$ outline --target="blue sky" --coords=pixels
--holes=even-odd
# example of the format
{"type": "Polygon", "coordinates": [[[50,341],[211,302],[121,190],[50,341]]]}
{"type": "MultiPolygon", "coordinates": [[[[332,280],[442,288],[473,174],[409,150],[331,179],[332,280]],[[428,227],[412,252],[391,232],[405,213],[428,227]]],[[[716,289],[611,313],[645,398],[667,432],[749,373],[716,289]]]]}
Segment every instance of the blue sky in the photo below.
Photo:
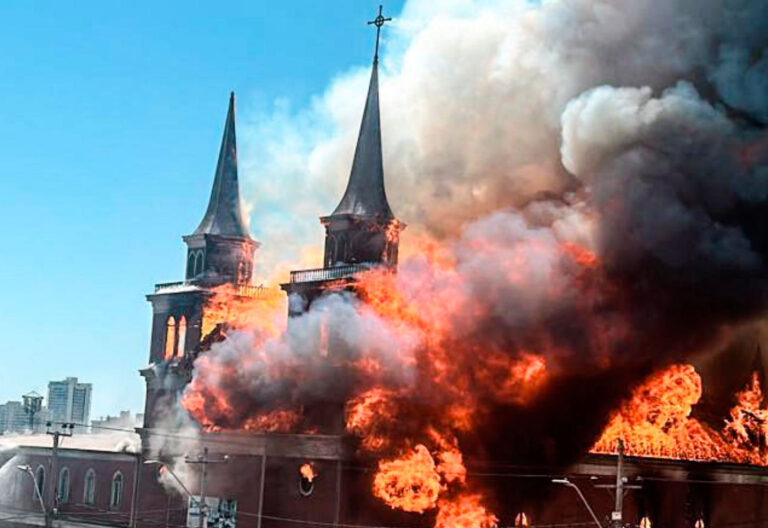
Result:
{"type": "MultiPolygon", "coordinates": [[[[143,408],[143,383],[137,371],[148,359],[150,308],[144,297],[154,283],[182,279],[184,249],[180,236],[193,230],[203,214],[209,192],[230,89],[237,93],[239,114],[267,109],[279,98],[299,107],[321,92],[337,74],[369,63],[374,33],[364,23],[375,16],[378,1],[358,0],[267,2],[36,2],[4,1],[0,7],[0,141],[2,204],[0,208],[1,274],[5,282],[0,301],[0,331],[3,362],[0,372],[0,403],[32,390],[45,393],[48,380],[76,376],[95,385],[91,416],[143,408]]],[[[403,0],[386,2],[388,14],[399,13],[403,0]]]]}

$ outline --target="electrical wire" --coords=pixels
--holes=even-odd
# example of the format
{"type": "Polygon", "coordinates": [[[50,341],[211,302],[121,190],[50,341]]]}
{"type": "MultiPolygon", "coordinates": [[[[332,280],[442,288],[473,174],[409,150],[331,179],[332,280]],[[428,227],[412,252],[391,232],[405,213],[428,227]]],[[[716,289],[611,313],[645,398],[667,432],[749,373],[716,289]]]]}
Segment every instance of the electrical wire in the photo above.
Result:
{"type": "MultiPolygon", "coordinates": [[[[706,484],[711,485],[726,485],[755,486],[764,487],[768,486],[768,468],[760,468],[766,471],[766,475],[755,475],[755,478],[765,478],[765,481],[760,480],[748,482],[729,482],[699,479],[659,477],[647,477],[643,476],[643,480],[669,482],[706,484]]],[[[562,474],[547,473],[495,472],[488,472],[467,470],[466,475],[475,477],[547,479],[562,478],[562,474]]],[[[144,429],[143,433],[151,436],[196,442],[201,442],[201,438],[197,436],[169,433],[144,429]]],[[[243,447],[247,447],[253,444],[246,439],[239,441],[231,439],[208,437],[204,439],[206,443],[243,447]]],[[[105,426],[92,426],[92,428],[117,432],[136,433],[135,429],[105,426]]],[[[375,466],[363,466],[344,464],[343,469],[367,472],[376,470],[375,466]]],[[[510,468],[521,467],[507,464],[488,462],[482,462],[487,467],[510,468]]],[[[58,425],[65,422],[50,422],[58,425]]],[[[85,425],[76,423],[76,427],[85,425]]]]}
{"type": "MultiPolygon", "coordinates": [[[[260,518],[275,521],[318,526],[348,528],[404,528],[386,526],[323,522],[262,514],[260,518]]],[[[646,481],[675,482],[715,485],[748,485],[764,487],[768,485],[768,479],[749,482],[728,482],[698,479],[659,477],[642,477],[646,481]]],[[[499,478],[521,478],[544,479],[558,478],[563,475],[546,473],[498,472],[467,471],[467,475],[478,477],[499,478]]],[[[181,508],[138,511],[134,513],[135,520],[150,524],[173,526],[175,528],[186,528],[185,525],[174,525],[141,516],[185,510],[186,506],[181,508]]],[[[199,442],[201,438],[197,436],[163,432],[146,429],[142,433],[152,436],[173,439],[199,442]]],[[[246,439],[239,441],[228,438],[210,438],[205,438],[206,443],[214,443],[233,446],[248,446],[253,445],[246,439]]],[[[556,528],[572,526],[587,526],[592,522],[580,522],[578,523],[532,524],[530,528],[556,528]]],[[[63,514],[68,517],[77,516],[121,514],[127,518],[131,515],[126,513],[103,510],[94,512],[82,512],[63,514]]],[[[738,521],[717,525],[739,527],[763,526],[768,520],[757,521],[738,521]]],[[[127,433],[135,433],[135,429],[105,426],[91,426],[95,429],[127,433]]],[[[367,472],[373,471],[377,468],[371,466],[363,466],[344,464],[343,469],[367,472]]],[[[482,464],[487,467],[510,468],[521,467],[489,462],[482,464]]],[[[241,511],[237,513],[249,517],[259,517],[259,514],[241,511]]],[[[20,518],[25,515],[10,516],[6,519],[20,518]]],[[[756,479],[767,478],[763,475],[755,475],[756,479]]],[[[84,424],[74,424],[79,427],[84,424]]]]}

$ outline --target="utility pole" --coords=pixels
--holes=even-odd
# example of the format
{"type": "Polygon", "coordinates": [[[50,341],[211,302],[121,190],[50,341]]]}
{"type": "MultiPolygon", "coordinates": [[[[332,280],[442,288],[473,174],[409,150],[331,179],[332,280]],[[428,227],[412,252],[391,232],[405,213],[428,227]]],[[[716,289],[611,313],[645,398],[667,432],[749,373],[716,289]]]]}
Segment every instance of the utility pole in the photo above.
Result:
{"type": "Polygon", "coordinates": [[[618,439],[618,450],[616,480],[616,485],[596,485],[595,488],[615,489],[615,507],[611,514],[611,519],[613,528],[621,528],[624,526],[623,521],[623,501],[624,495],[627,490],[640,489],[643,487],[639,485],[627,485],[627,480],[623,474],[624,450],[624,444],[622,439],[618,439]]]}
{"type": "Polygon", "coordinates": [[[53,443],[52,454],[49,466],[50,474],[49,480],[52,482],[46,487],[53,490],[51,494],[51,506],[45,508],[45,527],[50,528],[52,525],[52,518],[58,515],[58,476],[56,472],[58,468],[58,450],[61,437],[71,437],[73,433],[75,423],[61,423],[61,430],[51,430],[52,422],[46,422],[47,429],[46,434],[53,436],[53,443]]]}
{"type": "Polygon", "coordinates": [[[186,456],[184,461],[189,464],[201,464],[200,493],[200,498],[199,502],[200,506],[200,528],[207,528],[208,514],[208,508],[205,497],[207,473],[207,465],[211,463],[225,463],[229,460],[226,456],[222,459],[216,460],[209,459],[208,454],[208,448],[205,447],[202,454],[199,454],[194,457],[186,456]]]}
{"type": "Polygon", "coordinates": [[[612,515],[612,519],[614,528],[622,528],[624,483],[623,474],[623,466],[624,446],[623,439],[619,438],[618,443],[617,471],[616,476],[615,507],[612,515]]]}

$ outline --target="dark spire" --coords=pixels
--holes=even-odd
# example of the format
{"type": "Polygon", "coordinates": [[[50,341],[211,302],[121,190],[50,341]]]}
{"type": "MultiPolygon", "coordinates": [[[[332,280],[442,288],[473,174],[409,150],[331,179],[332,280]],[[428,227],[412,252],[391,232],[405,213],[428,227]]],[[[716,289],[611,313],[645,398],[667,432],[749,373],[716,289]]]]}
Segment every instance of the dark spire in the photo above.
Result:
{"type": "Polygon", "coordinates": [[[392,19],[382,17],[380,5],[378,18],[368,23],[377,25],[376,50],[374,56],[372,71],[367,97],[347,188],[341,201],[330,216],[349,214],[365,216],[379,216],[392,219],[393,214],[387,200],[384,184],[378,85],[378,46],[381,27],[385,22],[392,19]]]}
{"type": "Polygon", "coordinates": [[[239,196],[236,137],[235,128],[235,97],[233,91],[230,96],[229,105],[213,186],[207,210],[194,235],[209,234],[245,238],[250,238],[249,232],[244,219],[239,196]]]}

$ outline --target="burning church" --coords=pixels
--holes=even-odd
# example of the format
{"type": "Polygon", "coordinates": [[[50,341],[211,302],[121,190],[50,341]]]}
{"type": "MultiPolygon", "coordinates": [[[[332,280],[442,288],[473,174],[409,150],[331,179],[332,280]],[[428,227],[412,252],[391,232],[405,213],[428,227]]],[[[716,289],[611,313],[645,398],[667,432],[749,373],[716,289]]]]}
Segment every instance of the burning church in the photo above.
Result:
{"type": "MultiPolygon", "coordinates": [[[[762,506],[768,463],[762,356],[751,335],[733,350],[693,366],[684,347],[697,347],[714,336],[711,328],[723,299],[699,299],[682,278],[657,271],[633,286],[642,266],[623,276],[611,269],[610,258],[577,241],[555,240],[533,220],[503,211],[468,229],[463,239],[448,245],[429,237],[417,238],[418,254],[398,269],[400,234],[406,225],[394,215],[385,190],[379,99],[378,34],[368,91],[346,189],[335,210],[320,219],[325,232],[322,268],[293,271],[281,288],[287,295],[287,323],[280,291],[251,284],[254,252],[260,245],[251,238],[239,204],[233,98],[230,103],[210,204],[198,229],[184,239],[188,246],[186,281],[159,285],[149,297],[154,311],[150,366],[142,371],[147,381],[146,423],[142,433],[145,459],[161,461],[170,473],[191,470],[184,454],[203,452],[212,465],[205,471],[205,495],[238,502],[238,523],[257,526],[313,525],[477,527],[608,523],[648,526],[720,526],[737,520],[758,525],[768,517],[762,506]],[[725,396],[705,391],[702,373],[717,372],[717,361],[730,363],[725,396]],[[183,427],[178,407],[193,421],[193,439],[166,433],[183,427]],[[665,287],[668,308],[649,295],[647,288],[665,287]],[[662,360],[642,346],[682,351],[662,360]],[[617,470],[617,453],[627,454],[617,470]]],[[[157,483],[158,492],[139,498],[140,510],[162,510],[157,483]]],[[[200,470],[185,485],[200,495],[200,470]]],[[[385,20],[381,15],[374,22],[379,33],[385,20]]]]}
{"type": "MultiPolygon", "coordinates": [[[[436,224],[434,211],[456,206],[440,202],[455,186],[485,205],[455,209],[439,229],[415,229],[397,217],[386,192],[379,89],[379,33],[387,19],[378,13],[377,39],[363,112],[345,190],[336,208],[319,219],[325,231],[322,267],[292,271],[281,287],[257,286],[254,277],[261,245],[251,235],[241,202],[235,127],[235,98],[231,95],[209,204],[197,229],[183,238],[187,246],[185,279],[157,285],[148,297],[153,311],[149,363],[140,371],[146,383],[145,421],[133,474],[130,514],[123,522],[134,526],[196,526],[206,522],[257,528],[297,528],[301,526],[469,528],[606,525],[651,527],[768,526],[768,404],[762,391],[765,375],[761,348],[766,308],[768,239],[760,219],[768,215],[765,132],[735,108],[706,101],[689,82],[660,83],[663,88],[615,88],[592,80],[569,94],[557,118],[558,182],[517,202],[499,182],[433,182],[432,201],[407,207],[420,224],[436,224]]],[[[387,184],[398,181],[387,169],[387,184]]]]}

